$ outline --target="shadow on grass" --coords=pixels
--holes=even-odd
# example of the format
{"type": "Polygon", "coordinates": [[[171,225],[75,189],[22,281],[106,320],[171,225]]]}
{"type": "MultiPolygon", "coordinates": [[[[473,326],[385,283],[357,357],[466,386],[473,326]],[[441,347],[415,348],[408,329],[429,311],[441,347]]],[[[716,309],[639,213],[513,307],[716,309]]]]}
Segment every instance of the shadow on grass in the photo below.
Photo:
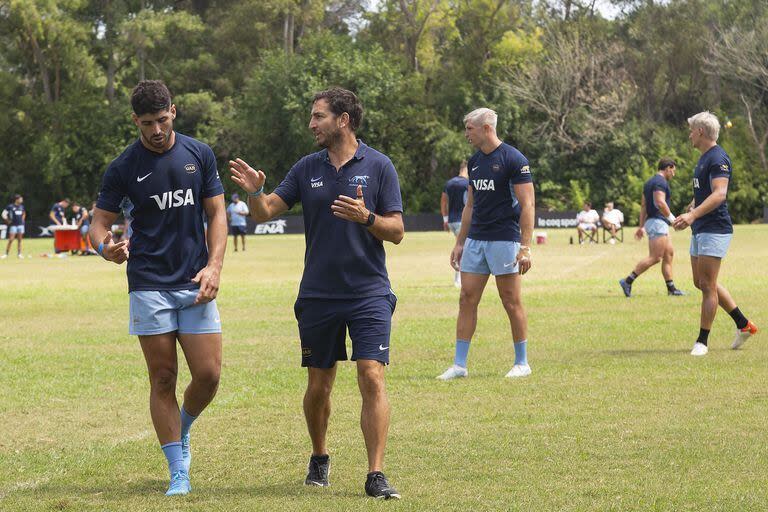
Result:
{"type": "MultiPolygon", "coordinates": [[[[151,498],[163,495],[167,488],[167,480],[154,478],[144,478],[128,482],[116,481],[112,482],[109,487],[92,485],[81,485],[65,482],[44,484],[38,487],[10,492],[7,496],[24,497],[39,499],[58,499],[64,497],[78,497],[82,499],[98,499],[108,501],[118,501],[138,497],[151,498]]],[[[212,498],[223,499],[228,497],[241,498],[286,498],[339,497],[358,498],[363,497],[365,493],[331,488],[306,487],[301,481],[291,481],[262,485],[257,484],[232,486],[228,485],[219,486],[214,483],[206,482],[196,485],[193,478],[193,490],[190,497],[204,500],[212,498]]]]}

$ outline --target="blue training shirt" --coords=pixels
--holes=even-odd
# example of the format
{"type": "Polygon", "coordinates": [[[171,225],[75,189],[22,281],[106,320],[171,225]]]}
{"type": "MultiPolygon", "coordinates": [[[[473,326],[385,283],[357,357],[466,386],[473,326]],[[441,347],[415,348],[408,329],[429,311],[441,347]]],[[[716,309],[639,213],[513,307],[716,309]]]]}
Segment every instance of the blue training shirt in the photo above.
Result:
{"type": "Polygon", "coordinates": [[[385,253],[382,241],[373,236],[363,224],[340,219],[332,214],[331,206],[340,194],[355,198],[357,186],[361,184],[366,208],[379,215],[403,211],[398,177],[394,166],[389,158],[358,140],[359,146],[353,158],[337,171],[330,162],[327,149],[303,157],[290,170],[283,181],[274,191],[290,208],[297,202],[302,202],[306,245],[304,262],[305,266],[298,296],[304,298],[352,299],[364,297],[388,295],[391,290],[385,263],[385,253]]]}
{"type": "Polygon", "coordinates": [[[456,176],[447,181],[444,190],[448,199],[448,223],[461,222],[462,213],[466,202],[469,180],[461,176],[456,176]]]}
{"type": "Polygon", "coordinates": [[[468,238],[486,241],[511,241],[520,242],[521,238],[519,222],[521,207],[512,187],[517,184],[532,183],[532,176],[528,160],[520,151],[508,144],[503,143],[488,155],[479,150],[468,160],[469,179],[473,194],[473,212],[468,238]]]}
{"type": "MultiPolygon", "coordinates": [[[[726,177],[730,181],[732,174],[732,166],[729,156],[719,145],[715,145],[701,156],[694,171],[693,187],[695,206],[699,206],[708,197],[712,194],[711,179],[726,177]]],[[[694,234],[703,232],[721,234],[733,233],[732,221],[727,206],[727,200],[724,200],[719,206],[710,212],[694,221],[691,227],[694,234]]]]}
{"type": "Polygon", "coordinates": [[[7,211],[8,220],[11,226],[23,226],[24,222],[23,218],[25,209],[23,204],[18,205],[11,203],[6,206],[5,210],[7,211]]]}
{"type": "Polygon", "coordinates": [[[174,145],[165,153],[156,153],[146,149],[138,139],[108,166],[104,176],[97,204],[98,208],[118,214],[125,205],[123,200],[126,196],[132,205],[131,216],[130,256],[127,267],[129,291],[148,290],[181,290],[198,288],[191,280],[209,261],[202,220],[203,199],[223,194],[223,188],[218,173],[213,151],[206,144],[176,132],[174,145]]]}
{"type": "Polygon", "coordinates": [[[663,215],[657,207],[654,200],[654,192],[659,191],[663,191],[665,194],[665,201],[668,207],[671,205],[670,201],[671,191],[667,180],[659,174],[656,174],[644,184],[643,191],[645,202],[646,213],[647,219],[655,218],[663,220],[668,223],[668,219],[663,215]]]}

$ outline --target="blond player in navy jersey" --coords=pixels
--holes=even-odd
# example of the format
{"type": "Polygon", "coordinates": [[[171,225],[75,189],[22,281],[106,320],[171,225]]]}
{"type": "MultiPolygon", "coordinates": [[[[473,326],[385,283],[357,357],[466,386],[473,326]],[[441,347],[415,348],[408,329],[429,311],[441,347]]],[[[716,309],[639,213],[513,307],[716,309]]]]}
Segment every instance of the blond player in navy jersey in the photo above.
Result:
{"type": "Polygon", "coordinates": [[[500,140],[496,133],[497,113],[487,108],[480,108],[464,116],[465,134],[470,143],[479,150],[469,159],[469,188],[457,241],[450,258],[451,265],[461,272],[461,287],[454,362],[438,379],[447,380],[468,376],[467,359],[471,339],[474,334],[477,322],[477,308],[490,275],[494,274],[499,295],[510,322],[515,356],[514,364],[505,377],[516,378],[528,376],[532,372],[527,360],[527,320],[522,301],[522,277],[532,266],[530,244],[533,230],[535,202],[534,190],[529,162],[521,152],[500,140]]]}

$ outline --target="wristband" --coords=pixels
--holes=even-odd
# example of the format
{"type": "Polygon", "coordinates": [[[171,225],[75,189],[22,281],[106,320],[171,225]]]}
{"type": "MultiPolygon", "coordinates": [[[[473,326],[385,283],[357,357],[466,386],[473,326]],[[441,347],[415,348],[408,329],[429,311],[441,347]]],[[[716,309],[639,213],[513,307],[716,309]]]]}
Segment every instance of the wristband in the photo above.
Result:
{"type": "Polygon", "coordinates": [[[257,197],[263,193],[264,186],[262,185],[259,189],[253,192],[249,192],[248,195],[251,197],[257,197]]]}
{"type": "Polygon", "coordinates": [[[442,219],[443,217],[443,222],[446,223],[448,222],[449,218],[448,216],[443,216],[442,219]]]}
{"type": "Polygon", "coordinates": [[[97,249],[97,253],[102,256],[103,256],[103,252],[104,244],[103,242],[100,242],[97,249]]]}
{"type": "Polygon", "coordinates": [[[670,213],[667,217],[667,219],[671,225],[676,219],[677,218],[673,215],[675,214],[670,213]]]}

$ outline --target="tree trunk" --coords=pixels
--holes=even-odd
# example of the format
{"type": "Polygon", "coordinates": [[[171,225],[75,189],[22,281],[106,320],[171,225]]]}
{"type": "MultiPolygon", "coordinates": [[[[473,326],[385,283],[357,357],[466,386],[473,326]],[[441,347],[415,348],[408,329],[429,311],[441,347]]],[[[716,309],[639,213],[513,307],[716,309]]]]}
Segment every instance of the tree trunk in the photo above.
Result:
{"type": "Polygon", "coordinates": [[[294,34],[295,26],[294,15],[291,13],[286,13],[284,21],[284,28],[283,32],[284,44],[284,51],[287,57],[293,55],[294,51],[294,34]]]}
{"type": "Polygon", "coordinates": [[[34,58],[38,65],[43,88],[44,98],[45,102],[49,104],[53,103],[53,99],[49,74],[45,62],[45,58],[34,35],[31,30],[27,29],[27,33],[33,52],[34,58]]]}

